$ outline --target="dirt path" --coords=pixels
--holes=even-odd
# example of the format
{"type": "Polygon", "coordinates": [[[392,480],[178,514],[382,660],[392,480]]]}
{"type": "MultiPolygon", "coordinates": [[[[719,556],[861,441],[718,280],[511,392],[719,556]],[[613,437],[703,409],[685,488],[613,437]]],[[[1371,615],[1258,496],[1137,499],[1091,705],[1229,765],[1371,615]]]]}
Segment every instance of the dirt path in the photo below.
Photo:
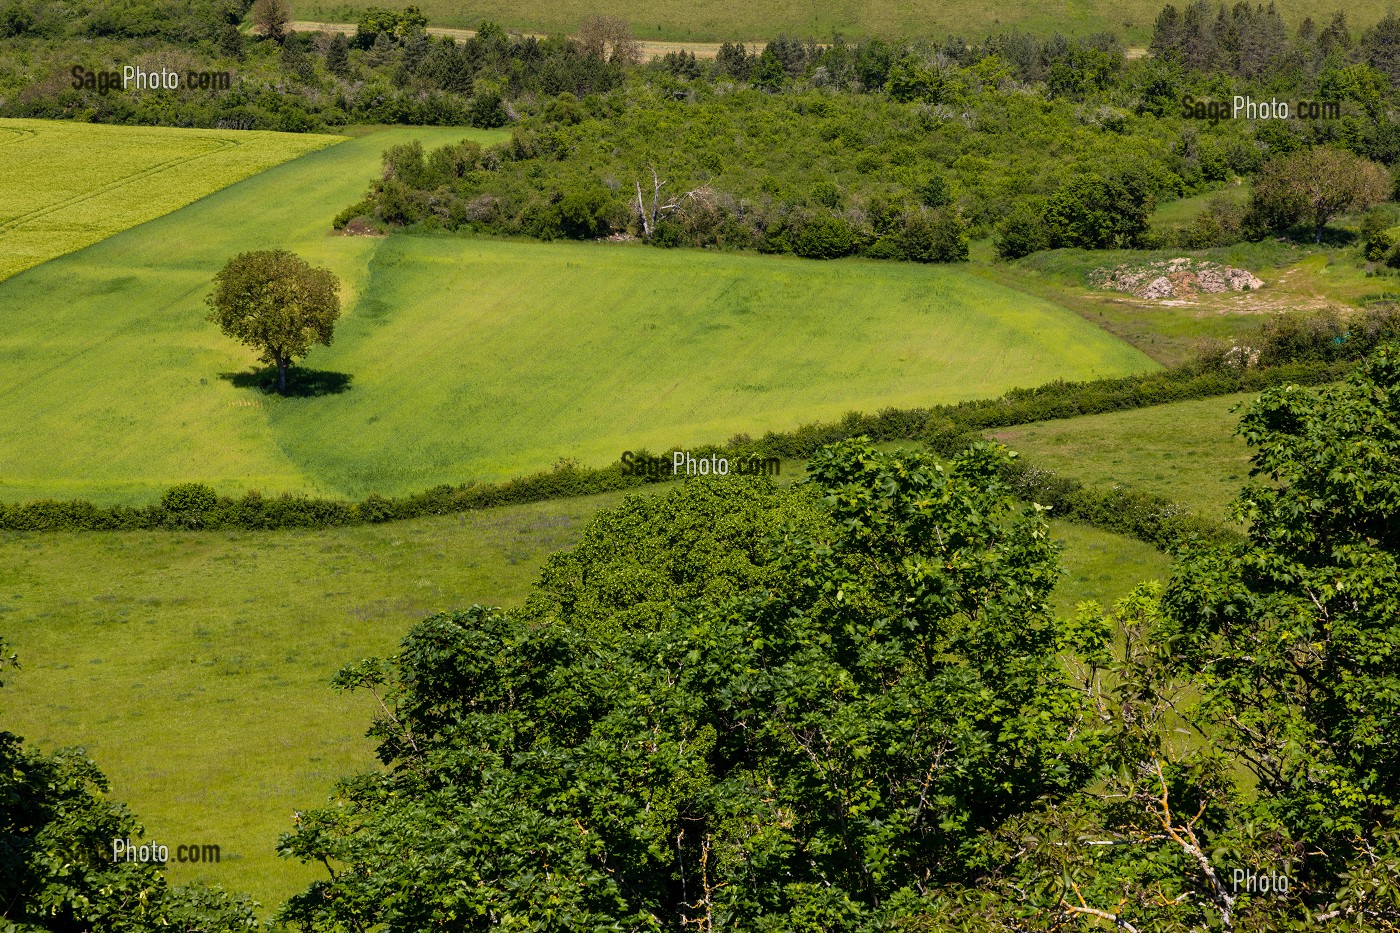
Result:
{"type": "MultiPolygon", "coordinates": [[[[660,58],[671,52],[682,51],[692,52],[698,59],[715,59],[722,43],[642,41],[639,44],[645,57],[649,59],[660,58]]],[[[357,31],[355,24],[308,21],[292,21],[287,28],[300,32],[325,32],[352,35],[357,31]]],[[[450,36],[458,40],[464,40],[475,36],[475,30],[429,26],[426,31],[430,34],[450,36]]],[[[750,51],[756,53],[761,51],[762,43],[750,43],[750,51]]],[[[545,35],[526,33],[542,39],[545,35]]]]}

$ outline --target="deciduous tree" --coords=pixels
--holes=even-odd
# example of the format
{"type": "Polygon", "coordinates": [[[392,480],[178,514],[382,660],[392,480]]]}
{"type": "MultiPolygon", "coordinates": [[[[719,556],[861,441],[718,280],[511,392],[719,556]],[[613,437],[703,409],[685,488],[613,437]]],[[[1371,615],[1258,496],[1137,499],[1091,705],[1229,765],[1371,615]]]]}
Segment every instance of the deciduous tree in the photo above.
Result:
{"type": "Polygon", "coordinates": [[[287,371],[294,360],[305,355],[316,342],[329,347],[340,311],[338,279],[327,269],[315,268],[288,251],[248,251],[233,258],[215,277],[215,291],[206,299],[210,310],[208,317],[226,334],[258,350],[264,360],[277,368],[277,391],[287,393],[287,371]]]}
{"type": "Polygon", "coordinates": [[[1269,229],[1284,230],[1301,223],[1312,227],[1315,242],[1320,242],[1325,225],[1338,214],[1364,210],[1387,199],[1391,189],[1391,180],[1384,167],[1344,150],[1328,147],[1316,147],[1271,160],[1261,171],[1252,190],[1248,224],[1269,229]]]}
{"type": "Polygon", "coordinates": [[[272,41],[281,42],[286,34],[286,28],[291,19],[291,12],[286,0],[256,0],[251,9],[253,31],[272,41]]]}

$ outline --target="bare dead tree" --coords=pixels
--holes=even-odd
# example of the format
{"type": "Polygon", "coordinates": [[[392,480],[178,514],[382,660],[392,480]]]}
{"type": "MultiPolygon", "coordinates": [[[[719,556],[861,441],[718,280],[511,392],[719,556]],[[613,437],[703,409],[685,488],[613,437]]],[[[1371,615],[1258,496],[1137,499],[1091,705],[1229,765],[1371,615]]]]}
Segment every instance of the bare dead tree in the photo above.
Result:
{"type": "Polygon", "coordinates": [[[635,208],[643,230],[644,237],[650,237],[655,232],[658,223],[664,216],[681,208],[687,201],[700,198],[708,191],[704,187],[691,190],[678,198],[662,203],[661,190],[668,183],[660,178],[654,166],[649,164],[648,168],[652,176],[651,197],[649,205],[644,195],[640,179],[633,179],[636,196],[635,208]]]}

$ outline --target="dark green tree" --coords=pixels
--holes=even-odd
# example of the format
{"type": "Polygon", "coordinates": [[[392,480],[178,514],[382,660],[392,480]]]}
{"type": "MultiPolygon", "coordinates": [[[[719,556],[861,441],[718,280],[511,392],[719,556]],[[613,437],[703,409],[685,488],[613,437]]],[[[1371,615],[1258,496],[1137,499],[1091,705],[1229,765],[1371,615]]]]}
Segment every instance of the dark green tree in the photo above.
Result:
{"type": "Polygon", "coordinates": [[[210,309],[208,317],[226,334],[258,350],[264,360],[277,368],[277,392],[287,394],[287,371],[294,360],[305,355],[315,343],[330,346],[334,325],[340,314],[339,283],[329,270],[312,267],[289,251],[248,251],[235,257],[216,275],[214,292],[205,299],[210,309]]]}
{"type": "Polygon", "coordinates": [[[1135,247],[1148,229],[1148,199],[1146,193],[1124,180],[1094,176],[1080,176],[1061,186],[1047,201],[1043,217],[1051,248],[1073,247],[1094,249],[1135,247]]]}
{"type": "Polygon", "coordinates": [[[776,55],[771,48],[766,48],[754,61],[751,71],[751,80],[754,87],[771,91],[781,89],[786,80],[787,75],[782,62],[776,55]]]}
{"type": "Polygon", "coordinates": [[[737,81],[748,81],[753,61],[742,43],[724,42],[718,52],[716,62],[721,74],[737,81]]]}
{"type": "Polygon", "coordinates": [[[956,208],[947,207],[931,211],[922,210],[911,212],[905,217],[903,227],[895,237],[902,258],[909,261],[922,262],[953,262],[966,261],[969,253],[969,242],[966,225],[956,208]]]}
{"type": "Polygon", "coordinates": [[[332,36],[325,53],[325,62],[327,71],[335,76],[343,78],[348,76],[350,72],[349,53],[349,42],[344,34],[337,33],[332,36]]]}
{"type": "Polygon", "coordinates": [[[280,846],[285,855],[346,866],[289,903],[282,919],[314,931],[382,927],[394,933],[446,923],[462,931],[526,923],[539,930],[704,927],[815,931],[888,923],[915,912],[924,892],[978,871],[963,855],[978,834],[1085,779],[1073,726],[1081,710],[1057,654],[1072,647],[1047,606],[1057,575],[1056,550],[1039,511],[1017,502],[999,481],[1005,454],[979,445],[941,467],[922,454],[883,454],[860,442],[823,451],[812,461],[809,492],[787,492],[752,479],[666,505],[630,506],[631,514],[600,528],[574,557],[553,562],[539,596],[523,614],[475,608],[418,625],[396,658],[353,664],[335,682],[379,693],[387,713],[373,728],[389,771],[346,780],[331,806],[308,815],[280,846]]]}

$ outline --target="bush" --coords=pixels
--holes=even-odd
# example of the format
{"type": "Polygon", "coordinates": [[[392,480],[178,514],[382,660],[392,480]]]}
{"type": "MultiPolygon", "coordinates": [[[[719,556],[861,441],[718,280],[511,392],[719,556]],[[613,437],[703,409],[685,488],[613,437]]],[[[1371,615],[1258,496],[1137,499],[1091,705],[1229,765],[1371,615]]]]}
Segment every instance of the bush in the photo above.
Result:
{"type": "Polygon", "coordinates": [[[793,252],[805,258],[818,259],[833,259],[851,255],[855,247],[855,237],[849,224],[841,218],[829,215],[821,215],[804,223],[792,245],[793,252]]]}
{"type": "Polygon", "coordinates": [[[906,216],[903,228],[897,233],[895,238],[900,258],[910,261],[927,263],[934,262],[955,262],[968,260],[969,244],[966,226],[956,209],[946,208],[932,211],[916,211],[906,216]]]}
{"type": "Polygon", "coordinates": [[[511,121],[500,94],[493,92],[481,92],[473,98],[467,112],[467,119],[471,126],[486,129],[504,127],[511,121]]]}
{"type": "Polygon", "coordinates": [[[1035,202],[1017,204],[999,226],[996,247],[999,257],[1008,260],[1020,258],[1051,247],[1050,234],[1044,220],[1042,204],[1035,202]]]}

